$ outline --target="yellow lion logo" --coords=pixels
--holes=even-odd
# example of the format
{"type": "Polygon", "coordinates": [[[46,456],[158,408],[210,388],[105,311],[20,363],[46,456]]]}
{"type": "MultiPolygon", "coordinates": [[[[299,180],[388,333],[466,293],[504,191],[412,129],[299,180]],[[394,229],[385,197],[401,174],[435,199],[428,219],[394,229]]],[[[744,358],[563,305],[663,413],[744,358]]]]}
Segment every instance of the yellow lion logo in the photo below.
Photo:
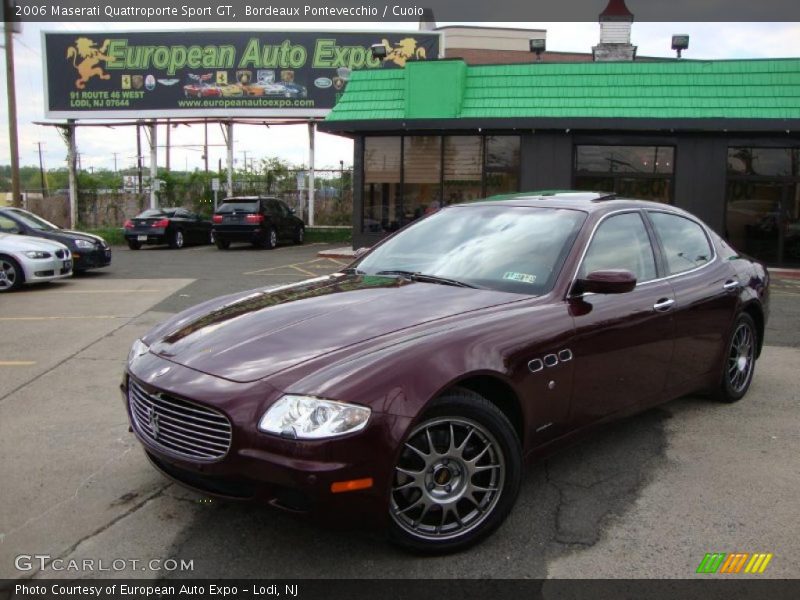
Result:
{"type": "Polygon", "coordinates": [[[76,88],[83,90],[90,78],[96,76],[103,80],[109,80],[111,76],[105,73],[103,69],[97,65],[102,61],[109,61],[114,59],[104,54],[109,44],[109,40],[107,38],[98,50],[94,41],[85,37],[81,37],[76,40],[75,46],[71,46],[67,51],[67,60],[72,60],[73,65],[77,70],[80,76],[75,83],[76,88]],[[83,59],[79,62],[76,62],[76,57],[83,59]]]}
{"type": "Polygon", "coordinates": [[[397,43],[395,47],[391,47],[387,39],[382,39],[382,45],[386,48],[387,52],[385,60],[393,62],[400,67],[404,67],[409,59],[426,59],[425,47],[417,47],[417,41],[413,38],[404,38],[397,43]]]}

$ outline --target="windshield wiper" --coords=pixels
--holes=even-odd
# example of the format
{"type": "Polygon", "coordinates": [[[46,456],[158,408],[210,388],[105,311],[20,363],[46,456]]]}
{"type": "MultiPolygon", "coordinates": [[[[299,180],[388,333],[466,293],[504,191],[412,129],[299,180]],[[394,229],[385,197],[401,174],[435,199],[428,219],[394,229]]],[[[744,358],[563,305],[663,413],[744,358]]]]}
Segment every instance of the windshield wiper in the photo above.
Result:
{"type": "Polygon", "coordinates": [[[384,270],[376,273],[376,275],[395,275],[408,278],[413,281],[418,281],[423,282],[434,283],[459,287],[472,288],[477,288],[477,286],[460,281],[423,273],[404,270],[384,270]]]}

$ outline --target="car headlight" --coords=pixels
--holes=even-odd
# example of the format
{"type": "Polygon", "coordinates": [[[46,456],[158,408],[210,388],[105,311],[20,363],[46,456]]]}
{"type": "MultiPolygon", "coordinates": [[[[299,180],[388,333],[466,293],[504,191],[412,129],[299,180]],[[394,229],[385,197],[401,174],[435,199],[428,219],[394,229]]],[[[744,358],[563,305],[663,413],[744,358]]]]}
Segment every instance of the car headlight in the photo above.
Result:
{"type": "Polygon", "coordinates": [[[138,338],[133,344],[129,352],[128,359],[129,364],[133,362],[137,358],[145,354],[149,351],[149,347],[138,338]]]}
{"type": "Polygon", "coordinates": [[[43,259],[50,258],[51,256],[50,252],[38,251],[27,251],[23,253],[29,258],[34,259],[43,259]]]}
{"type": "Polygon", "coordinates": [[[90,250],[95,248],[95,244],[90,241],[79,239],[74,240],[76,248],[90,250]]]}
{"type": "Polygon", "coordinates": [[[321,399],[309,396],[284,395],[263,415],[258,426],[260,431],[301,439],[323,439],[361,431],[366,425],[372,410],[366,407],[342,402],[321,399]]]}

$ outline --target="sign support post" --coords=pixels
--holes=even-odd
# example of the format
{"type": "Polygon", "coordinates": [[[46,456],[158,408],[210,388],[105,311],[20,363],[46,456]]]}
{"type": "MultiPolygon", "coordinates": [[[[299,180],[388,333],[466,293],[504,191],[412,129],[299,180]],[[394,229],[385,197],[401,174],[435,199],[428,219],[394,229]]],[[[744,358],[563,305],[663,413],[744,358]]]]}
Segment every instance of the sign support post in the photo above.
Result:
{"type": "Polygon", "coordinates": [[[313,120],[308,123],[309,139],[309,174],[308,197],[308,227],[314,227],[314,204],[315,200],[314,196],[315,186],[315,136],[316,124],[313,120]]]}
{"type": "Polygon", "coordinates": [[[70,212],[70,229],[76,229],[78,225],[77,208],[77,199],[78,191],[77,186],[76,159],[77,154],[75,137],[76,133],[75,120],[69,118],[65,131],[67,139],[68,153],[68,170],[69,190],[70,212]]]}
{"type": "Polygon", "coordinates": [[[233,154],[234,156],[233,147],[233,122],[227,122],[223,131],[227,148],[227,188],[229,197],[233,195],[233,154]]]}
{"type": "Polygon", "coordinates": [[[158,178],[157,168],[157,126],[154,120],[150,125],[150,199],[150,208],[154,209],[158,208],[157,186],[156,182],[158,178]]]}

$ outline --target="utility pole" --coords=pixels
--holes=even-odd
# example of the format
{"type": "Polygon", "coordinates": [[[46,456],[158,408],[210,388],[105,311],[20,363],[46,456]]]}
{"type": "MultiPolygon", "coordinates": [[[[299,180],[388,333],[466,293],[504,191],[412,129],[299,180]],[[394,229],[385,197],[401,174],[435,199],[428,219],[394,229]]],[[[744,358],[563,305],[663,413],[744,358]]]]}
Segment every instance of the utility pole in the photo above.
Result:
{"type": "Polygon", "coordinates": [[[136,127],[137,155],[137,172],[138,190],[138,194],[142,194],[143,190],[142,173],[142,161],[141,138],[141,126],[139,122],[137,122],[136,127]]]}
{"type": "Polygon", "coordinates": [[[112,152],[114,163],[114,171],[116,174],[118,170],[117,167],[117,158],[119,154],[120,153],[115,152],[113,154],[112,152]]]}
{"type": "Polygon", "coordinates": [[[208,124],[207,120],[204,120],[204,153],[203,153],[205,173],[208,173],[209,168],[208,145],[208,124]]]}
{"type": "Polygon", "coordinates": [[[244,164],[243,170],[246,174],[248,170],[247,156],[248,152],[247,150],[244,150],[239,152],[243,154],[243,166],[244,164]]]}
{"type": "Polygon", "coordinates": [[[42,145],[42,141],[37,142],[39,159],[40,173],[42,193],[45,198],[48,194],[48,188],[43,164],[42,145]]]}
{"type": "Polygon", "coordinates": [[[6,11],[10,11],[10,4],[5,0],[1,0],[3,4],[3,14],[9,19],[4,25],[7,97],[8,103],[9,141],[11,161],[12,199],[12,205],[16,207],[22,206],[19,166],[19,159],[15,81],[13,46],[13,35],[11,19],[11,15],[7,15],[6,11]]]}
{"type": "Polygon", "coordinates": [[[171,152],[170,143],[170,119],[166,119],[166,155],[165,159],[166,165],[166,171],[170,173],[170,156],[171,152]]]}

